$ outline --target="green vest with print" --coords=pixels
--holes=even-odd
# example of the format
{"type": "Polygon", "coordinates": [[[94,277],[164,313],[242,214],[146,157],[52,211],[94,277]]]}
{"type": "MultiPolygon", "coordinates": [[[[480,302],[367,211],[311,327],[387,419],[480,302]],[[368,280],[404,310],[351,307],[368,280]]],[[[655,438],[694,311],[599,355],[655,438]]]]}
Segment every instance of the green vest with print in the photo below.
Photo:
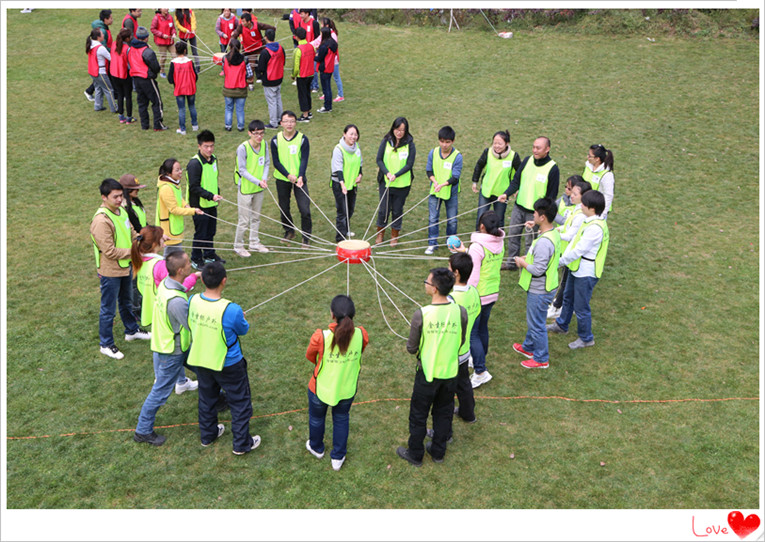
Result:
{"type": "Polygon", "coordinates": [[[461,291],[453,290],[450,294],[457,304],[465,308],[468,316],[468,323],[466,331],[466,338],[459,351],[459,357],[463,356],[470,351],[470,342],[469,338],[474,324],[481,311],[480,297],[476,288],[469,285],[467,291],[461,291]]]}
{"type": "MultiPolygon", "coordinates": [[[[284,138],[283,132],[277,133],[277,145],[278,159],[285,169],[292,175],[299,176],[301,156],[301,148],[303,137],[302,133],[296,131],[296,136],[292,139],[288,141],[284,138]]],[[[274,177],[280,180],[289,182],[288,178],[283,175],[278,169],[274,168],[274,177]]]]}
{"type": "MultiPolygon", "coordinates": [[[[559,231],[562,233],[567,233],[572,226],[575,217],[582,213],[580,205],[574,205],[573,209],[566,218],[564,222],[559,231]]],[[[570,242],[561,239],[560,252],[562,254],[565,252],[570,242]]]]}
{"type": "Polygon", "coordinates": [[[153,320],[154,301],[156,296],[157,288],[153,275],[154,266],[163,258],[159,257],[143,262],[140,269],[136,274],[136,281],[137,287],[142,296],[141,315],[140,314],[141,325],[145,327],[151,325],[153,320]]]}
{"type": "MultiPolygon", "coordinates": [[[[157,191],[157,202],[155,216],[155,221],[159,226],[162,222],[169,221],[169,231],[174,236],[180,236],[184,230],[184,217],[181,215],[177,215],[170,213],[168,208],[168,217],[163,220],[160,216],[160,198],[159,193],[161,186],[160,184],[157,191]]],[[[182,207],[183,203],[182,192],[180,186],[173,185],[171,182],[166,184],[172,188],[177,207],[182,207]]]]}
{"type": "MultiPolygon", "coordinates": [[[[116,215],[106,207],[99,207],[95,213],[93,219],[99,214],[106,214],[114,225],[115,231],[115,238],[114,240],[116,248],[130,249],[132,244],[131,231],[131,227],[126,212],[116,215]]],[[[97,270],[100,266],[100,262],[101,252],[91,234],[94,250],[97,270]]],[[[130,265],[130,258],[118,260],[119,267],[126,268],[130,265]]]]}
{"type": "Polygon", "coordinates": [[[228,348],[222,324],[223,313],[230,302],[222,298],[214,301],[203,299],[201,295],[193,295],[189,301],[188,321],[192,342],[187,362],[190,365],[203,367],[215,371],[219,371],[223,368],[228,348]]]}
{"type": "MultiPolygon", "coordinates": [[[[359,147],[357,144],[355,152],[349,152],[344,149],[342,145],[338,143],[335,147],[341,150],[343,158],[343,174],[345,187],[349,191],[356,187],[356,180],[361,169],[361,152],[359,147]]],[[[332,180],[330,178],[330,188],[332,184],[332,180]]]]}
{"type": "MultiPolygon", "coordinates": [[[[265,167],[266,150],[267,144],[262,140],[260,146],[260,150],[257,154],[252,147],[249,141],[245,141],[244,145],[246,149],[246,169],[255,179],[263,180],[263,174],[265,167]]],[[[239,186],[241,194],[246,195],[262,192],[263,188],[260,185],[243,178],[239,172],[238,158],[235,158],[234,177],[235,183],[239,186]]]]}
{"type": "Polygon", "coordinates": [[[461,315],[460,306],[456,303],[449,303],[444,305],[428,305],[421,308],[423,322],[419,350],[420,361],[427,382],[432,382],[434,378],[447,379],[455,377],[458,371],[458,359],[461,342],[461,315]]]}
{"type": "MultiPolygon", "coordinates": [[[[409,155],[409,143],[394,150],[393,145],[388,141],[385,146],[383,161],[389,172],[395,174],[405,166],[409,155]]],[[[387,185],[392,188],[403,188],[411,185],[412,175],[410,170],[398,177],[392,182],[388,181],[387,177],[384,178],[387,185]]]]}
{"type": "MultiPolygon", "coordinates": [[[[557,229],[553,229],[542,234],[534,240],[530,248],[526,257],[526,262],[533,265],[534,259],[533,249],[541,237],[549,239],[554,244],[554,252],[548,263],[545,273],[546,278],[545,283],[545,289],[548,293],[558,287],[558,264],[561,253],[560,245],[561,245],[560,233],[557,229]]],[[[525,291],[529,291],[532,275],[525,267],[520,270],[519,284],[525,291]]]]}
{"type": "Polygon", "coordinates": [[[504,242],[500,252],[495,254],[486,248],[482,246],[484,254],[481,264],[479,281],[477,286],[478,294],[482,297],[498,293],[500,282],[500,270],[505,251],[504,242]]]}
{"type": "MultiPolygon", "coordinates": [[[[200,184],[201,188],[215,195],[219,194],[218,180],[217,159],[214,154],[211,157],[212,163],[204,163],[198,154],[191,159],[196,159],[202,167],[201,181],[200,184]]],[[[218,202],[199,197],[199,207],[204,209],[218,206],[218,202]]],[[[189,200],[188,183],[188,171],[186,172],[187,190],[186,199],[189,200]]]]}
{"type": "MultiPolygon", "coordinates": [[[[167,354],[171,354],[175,348],[175,336],[168,315],[168,305],[171,299],[178,297],[188,300],[186,292],[173,289],[167,288],[164,279],[156,289],[156,295],[152,310],[152,321],[153,319],[150,347],[152,351],[167,354]]],[[[179,334],[180,336],[180,347],[183,352],[188,351],[191,340],[190,331],[181,325],[179,334]]]]}
{"type": "MultiPolygon", "coordinates": [[[[433,151],[433,157],[432,161],[433,171],[436,183],[440,184],[445,183],[448,179],[452,177],[452,170],[454,162],[460,153],[456,148],[453,148],[449,156],[445,158],[441,158],[440,147],[436,147],[433,151]]],[[[452,186],[450,185],[443,186],[439,192],[435,192],[433,183],[431,183],[430,190],[430,194],[435,196],[440,199],[446,200],[450,199],[452,186]]],[[[458,194],[460,190],[459,179],[458,181],[458,194]]]]}
{"type": "Polygon", "coordinates": [[[316,379],[316,395],[324,403],[330,406],[335,406],[342,400],[352,398],[356,393],[358,379],[361,367],[361,359],[363,340],[363,336],[360,328],[355,328],[354,334],[345,354],[341,354],[337,346],[330,351],[333,332],[329,330],[323,330],[324,342],[324,349],[320,367],[316,379]]]}
{"type": "MultiPolygon", "coordinates": [[[[571,243],[573,249],[581,238],[583,233],[586,228],[595,226],[601,228],[603,232],[602,240],[595,258],[595,274],[596,278],[601,278],[607,254],[610,236],[608,226],[606,221],[601,219],[596,219],[589,222],[583,223],[580,227],[571,243]]],[[[568,264],[570,271],[577,271],[581,265],[581,257],[568,264]]]]}
{"type": "Polygon", "coordinates": [[[511,150],[506,158],[496,158],[491,150],[488,150],[484,176],[482,180],[481,193],[485,198],[502,195],[507,189],[515,173],[513,163],[516,153],[511,150]]]}
{"type": "Polygon", "coordinates": [[[548,176],[551,170],[556,164],[552,159],[544,165],[540,167],[535,165],[533,156],[530,156],[521,173],[520,186],[516,200],[516,204],[526,209],[533,210],[535,202],[546,195],[548,181],[548,176]]]}

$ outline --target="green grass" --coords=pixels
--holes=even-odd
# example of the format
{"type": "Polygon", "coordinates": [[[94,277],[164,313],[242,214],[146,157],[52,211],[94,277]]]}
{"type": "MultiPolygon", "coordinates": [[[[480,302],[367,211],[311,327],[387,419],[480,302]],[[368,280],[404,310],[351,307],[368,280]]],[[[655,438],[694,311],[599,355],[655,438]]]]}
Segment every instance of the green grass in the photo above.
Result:
{"type": "MultiPolygon", "coordinates": [[[[374,160],[377,144],[395,116],[407,116],[419,151],[410,206],[426,196],[424,166],[441,125],[453,125],[465,162],[460,212],[477,207],[469,182],[475,162],[495,131],[510,128],[513,148],[526,157],[536,135],[548,135],[563,178],[581,172],[589,144],[602,143],[615,152],[616,198],[609,220],[612,238],[606,270],[592,298],[597,347],[572,353],[566,346],[571,337],[551,337],[551,368],[544,372],[524,371],[509,346],[525,334],[525,299],[514,274],[503,274],[501,295],[491,318],[490,384],[476,390],[478,424],[458,424],[444,464],[415,469],[397,458],[393,450],[406,442],[414,360],[382,321],[374,286],[362,266],[352,266],[350,291],[357,304],[357,321],[371,333],[356,401],[352,414],[348,461],[339,474],[307,454],[306,386],[312,365],[303,358],[310,333],[328,323],[330,297],[347,289],[342,266],[251,312],[252,331],[242,340],[253,392],[252,432],[263,436],[261,448],[244,457],[232,456],[230,431],[212,448],[199,447],[195,394],[172,395],[156,419],[169,441],[159,449],[133,444],[130,435],[153,378],[147,344],[122,342],[119,321],[114,333],[126,359],[110,361],[97,350],[98,287],[87,225],[100,202],[96,186],[104,178],[130,172],[152,187],[161,161],[175,155],[184,165],[197,149],[192,137],[175,135],[177,114],[169,85],[160,80],[168,133],[141,133],[139,126],[120,126],[109,112],[95,113],[81,94],[88,82],[81,43],[97,10],[37,11],[31,16],[8,11],[7,118],[7,436],[43,438],[7,441],[7,508],[506,508],[757,508],[759,480],[758,401],[628,403],[633,400],[752,398],[759,396],[758,337],[758,42],[751,39],[688,40],[663,36],[652,43],[640,35],[612,36],[519,32],[509,41],[478,30],[448,33],[442,28],[340,24],[341,70],[347,100],[301,129],[311,140],[308,176],[312,198],[332,219],[335,205],[327,185],[331,150],[348,122],[358,124],[366,165],[353,230],[363,232],[377,204],[374,160]],[[28,34],[53,23],[77,31],[52,34],[45,50],[29,48],[28,34]],[[621,401],[614,403],[569,402],[551,397],[621,401]]],[[[326,268],[330,258],[231,273],[226,296],[248,309],[326,268]]],[[[232,165],[242,134],[224,132],[221,80],[214,69],[201,75],[197,100],[200,126],[214,130],[223,196],[233,200],[232,165]]],[[[435,261],[377,260],[378,270],[421,303],[426,303],[421,281],[435,261]]],[[[231,268],[294,258],[289,255],[254,256],[245,261],[221,249],[231,268]]],[[[257,88],[246,101],[247,119],[267,117],[263,95],[257,88]]],[[[213,48],[214,9],[198,12],[200,36],[213,48]]],[[[403,234],[428,224],[424,203],[405,217],[403,234]]],[[[314,233],[328,240],[334,230],[314,207],[314,233]]],[[[397,332],[405,336],[407,325],[387,301],[384,312],[397,332]]],[[[285,108],[297,109],[296,91],[288,83],[281,88],[285,108]]],[[[216,239],[224,249],[233,239],[233,227],[220,223],[216,239]]],[[[475,218],[473,212],[460,218],[459,232],[465,241],[475,218]]],[[[228,203],[219,207],[222,220],[235,222],[236,208],[228,203]]],[[[153,218],[155,191],[149,187],[140,194],[153,218]]],[[[406,315],[414,305],[387,288],[406,315]]],[[[266,220],[261,231],[279,236],[279,226],[266,220]]],[[[276,207],[267,195],[263,212],[276,218],[276,207]]],[[[280,23],[277,38],[287,37],[286,24],[280,23]]]]}

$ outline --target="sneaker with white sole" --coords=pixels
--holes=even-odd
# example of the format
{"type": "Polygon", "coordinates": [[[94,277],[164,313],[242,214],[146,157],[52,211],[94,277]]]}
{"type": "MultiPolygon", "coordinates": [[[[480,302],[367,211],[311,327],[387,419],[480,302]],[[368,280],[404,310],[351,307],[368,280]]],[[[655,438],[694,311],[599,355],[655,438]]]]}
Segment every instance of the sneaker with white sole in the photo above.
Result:
{"type": "Polygon", "coordinates": [[[323,106],[317,110],[317,113],[328,113],[332,111],[331,109],[327,109],[323,106]]]}
{"type": "Polygon", "coordinates": [[[197,125],[192,125],[192,129],[193,131],[197,131],[199,130],[199,126],[197,125]]]}
{"type": "Polygon", "coordinates": [[[480,373],[474,373],[470,378],[472,388],[476,388],[490,381],[494,377],[487,371],[480,373]]]}
{"type": "Polygon", "coordinates": [[[323,101],[324,99],[324,94],[323,94],[319,96],[318,99],[318,100],[323,101]]]}
{"type": "Polygon", "coordinates": [[[95,99],[94,95],[90,94],[86,91],[84,91],[85,96],[89,102],[95,102],[95,99]]]}
{"type": "Polygon", "coordinates": [[[548,309],[547,314],[547,319],[553,319],[559,317],[561,313],[562,307],[562,306],[557,308],[555,307],[551,304],[548,309]]]}
{"type": "Polygon", "coordinates": [[[318,459],[322,459],[324,456],[324,452],[319,453],[313,450],[310,445],[310,440],[309,438],[306,442],[306,448],[312,455],[318,459]]]}
{"type": "Polygon", "coordinates": [[[218,430],[216,438],[212,441],[208,443],[201,442],[203,443],[200,444],[204,447],[208,447],[224,433],[225,429],[224,425],[219,423],[218,425],[217,423],[217,428],[218,430]]]}
{"type": "Polygon", "coordinates": [[[577,349],[594,346],[595,342],[594,339],[590,341],[586,342],[581,339],[582,338],[578,338],[572,342],[568,345],[570,349],[577,349]]]}
{"type": "Polygon", "coordinates": [[[525,368],[530,369],[545,369],[549,367],[549,362],[538,362],[533,359],[528,359],[521,362],[520,365],[525,368]]]}
{"type": "Polygon", "coordinates": [[[563,330],[557,323],[557,321],[555,321],[551,324],[547,324],[546,327],[546,331],[549,332],[560,334],[567,334],[569,330],[563,330]]]}
{"type": "Polygon", "coordinates": [[[434,245],[429,245],[426,249],[424,253],[426,255],[433,255],[436,249],[436,246],[434,245]]]}
{"type": "Polygon", "coordinates": [[[333,470],[338,471],[340,470],[345,460],[345,457],[344,457],[340,459],[331,459],[331,462],[333,470]]]}
{"type": "Polygon", "coordinates": [[[263,245],[259,243],[257,244],[249,247],[249,251],[254,251],[260,253],[268,253],[269,249],[263,245]]]}
{"type": "Polygon", "coordinates": [[[344,97],[342,96],[338,96],[332,100],[334,101],[332,102],[342,102],[344,101],[344,97]]]}
{"type": "Polygon", "coordinates": [[[184,393],[186,391],[192,391],[198,389],[198,381],[195,381],[189,378],[187,378],[185,382],[181,384],[182,383],[176,383],[175,388],[175,393],[179,395],[184,393]]]}
{"type": "Polygon", "coordinates": [[[530,359],[533,358],[533,353],[526,351],[523,347],[521,343],[513,343],[512,347],[514,351],[530,359]]]}
{"type": "Polygon", "coordinates": [[[350,231],[347,232],[347,236],[348,238],[352,237],[354,237],[357,235],[354,232],[350,231]]]}
{"type": "Polygon", "coordinates": [[[250,252],[249,252],[243,248],[236,248],[235,247],[234,252],[241,257],[246,258],[247,258],[251,256],[250,252]]]}
{"type": "Polygon", "coordinates": [[[182,129],[178,128],[180,129],[176,129],[176,133],[180,134],[181,135],[186,135],[186,131],[182,129]]]}
{"type": "Polygon", "coordinates": [[[145,331],[139,330],[134,333],[125,335],[125,341],[142,340],[151,340],[151,333],[145,331]]]}
{"type": "Polygon", "coordinates": [[[100,353],[105,355],[114,359],[124,359],[124,354],[114,345],[108,347],[102,346],[100,348],[100,353]]]}
{"type": "Polygon", "coordinates": [[[233,450],[233,454],[236,455],[243,455],[257,448],[261,442],[261,437],[258,435],[256,435],[252,437],[252,441],[250,450],[245,451],[241,451],[233,450]]]}

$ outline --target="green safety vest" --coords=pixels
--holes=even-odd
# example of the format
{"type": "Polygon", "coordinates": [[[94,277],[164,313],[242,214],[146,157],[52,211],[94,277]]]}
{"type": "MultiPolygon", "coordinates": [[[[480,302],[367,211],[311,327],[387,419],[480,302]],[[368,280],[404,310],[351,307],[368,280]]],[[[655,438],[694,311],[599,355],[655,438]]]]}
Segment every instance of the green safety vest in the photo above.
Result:
{"type": "MultiPolygon", "coordinates": [[[[293,175],[298,176],[300,170],[301,152],[302,140],[304,136],[301,132],[296,132],[296,136],[291,140],[287,141],[284,137],[283,132],[277,133],[277,146],[278,158],[280,162],[289,173],[293,175]]],[[[288,178],[275,168],[274,171],[274,177],[280,180],[289,182],[288,178]]]]}
{"type": "Polygon", "coordinates": [[[193,295],[189,301],[189,307],[188,320],[192,341],[187,362],[189,365],[200,366],[215,371],[219,371],[223,368],[228,348],[222,324],[222,319],[224,312],[230,301],[222,299],[211,301],[204,299],[199,295],[193,295]]]}
{"type": "MultiPolygon", "coordinates": [[[[219,194],[218,182],[217,159],[214,154],[211,156],[212,162],[208,164],[203,162],[198,154],[191,158],[198,160],[202,167],[201,182],[200,181],[201,188],[210,192],[215,195],[219,194]]],[[[218,206],[218,202],[199,197],[199,204],[200,208],[209,208],[218,206]]],[[[189,200],[188,171],[186,171],[187,190],[186,199],[189,200]]]]}
{"type": "MultiPolygon", "coordinates": [[[[568,232],[572,225],[574,218],[578,215],[582,213],[581,206],[576,204],[575,204],[573,209],[571,213],[569,213],[559,231],[562,233],[568,232]]],[[[570,242],[561,239],[560,252],[562,254],[565,252],[570,242]]]]}
{"type": "Polygon", "coordinates": [[[154,304],[157,288],[153,275],[154,266],[163,258],[154,258],[148,261],[144,261],[136,276],[136,281],[137,287],[142,296],[141,315],[140,314],[141,325],[145,327],[152,324],[153,316],[154,304]]]}
{"type": "Polygon", "coordinates": [[[592,190],[599,190],[600,181],[605,174],[611,170],[605,169],[596,173],[586,164],[585,165],[584,170],[582,176],[584,180],[590,183],[592,190]]]}
{"type": "Polygon", "coordinates": [[[147,221],[145,209],[139,206],[133,205],[132,207],[139,221],[141,228],[147,226],[147,221]]]}
{"type": "MultiPolygon", "coordinates": [[[[527,254],[526,261],[529,264],[533,264],[534,260],[533,250],[539,239],[543,237],[548,239],[554,244],[554,250],[552,258],[548,261],[548,265],[545,271],[546,280],[545,283],[545,289],[548,293],[558,287],[558,264],[561,253],[560,248],[561,241],[559,232],[556,228],[542,234],[534,240],[527,254]]],[[[522,268],[519,279],[519,284],[524,291],[529,291],[532,275],[526,268],[522,268]]]]}
{"type": "MultiPolygon", "coordinates": [[[[432,162],[433,168],[433,173],[437,184],[445,182],[452,177],[452,169],[455,159],[461,153],[455,147],[447,158],[441,158],[440,147],[436,147],[433,151],[433,158],[432,162]]],[[[451,198],[451,185],[443,186],[439,192],[435,192],[433,183],[431,183],[430,190],[430,194],[435,196],[440,199],[447,200],[451,198]]],[[[458,194],[460,190],[459,179],[458,180],[458,194]]]]}
{"type": "MultiPolygon", "coordinates": [[[[608,249],[610,235],[608,226],[606,221],[601,219],[597,219],[583,223],[571,243],[572,250],[581,238],[584,231],[587,227],[596,226],[600,227],[603,232],[603,237],[595,259],[595,274],[597,278],[601,278],[608,249]]],[[[578,271],[581,261],[581,257],[568,264],[570,271],[578,271]]]]}
{"type": "Polygon", "coordinates": [[[494,294],[499,292],[500,278],[500,270],[505,251],[503,242],[502,250],[496,254],[493,253],[486,248],[482,246],[484,257],[481,263],[479,281],[477,286],[478,294],[482,297],[494,294]]]}
{"type": "MultiPolygon", "coordinates": [[[[161,185],[157,188],[157,203],[155,215],[155,223],[160,224],[163,222],[169,222],[169,231],[174,236],[180,236],[184,230],[184,217],[181,215],[177,215],[170,213],[168,208],[168,217],[163,219],[160,215],[160,201],[159,192],[161,185]]],[[[182,207],[183,203],[181,188],[170,183],[165,183],[172,188],[176,200],[176,204],[178,207],[182,207]]]]}
{"type": "MultiPolygon", "coordinates": [[[[409,144],[394,150],[392,143],[388,141],[385,146],[383,161],[388,171],[394,174],[401,170],[406,164],[409,154],[409,144]]],[[[411,170],[396,178],[393,182],[388,181],[387,177],[385,177],[386,185],[392,188],[403,188],[411,185],[412,176],[411,170]]]]}
{"type": "MultiPolygon", "coordinates": [[[[361,169],[361,152],[359,147],[357,144],[355,152],[349,152],[344,149],[342,145],[338,143],[335,147],[341,150],[343,158],[343,169],[344,183],[347,190],[351,190],[356,187],[356,179],[358,176],[361,169]]],[[[332,184],[332,180],[330,178],[330,188],[332,184]]]]}
{"type": "MultiPolygon", "coordinates": [[[[266,149],[267,144],[261,140],[260,151],[256,154],[249,141],[244,142],[246,150],[246,168],[249,173],[257,179],[263,180],[263,174],[265,166],[266,149]]],[[[239,172],[238,160],[235,156],[234,179],[235,183],[240,187],[240,192],[245,195],[261,192],[263,189],[259,184],[255,184],[248,180],[242,178],[239,172]]]]}
{"type": "Polygon", "coordinates": [[[537,167],[534,163],[534,159],[531,155],[521,173],[520,186],[516,200],[516,204],[526,209],[533,209],[536,201],[540,198],[544,197],[547,191],[548,177],[550,171],[556,165],[555,161],[551,160],[541,167],[537,167]]]}
{"type": "Polygon", "coordinates": [[[507,189],[515,173],[513,163],[516,153],[511,150],[507,157],[501,159],[494,156],[490,149],[487,153],[487,161],[481,187],[481,194],[486,198],[503,194],[507,189]]]}
{"type": "Polygon", "coordinates": [[[361,330],[357,327],[345,354],[341,354],[336,346],[330,351],[333,332],[329,330],[323,330],[324,342],[324,349],[321,363],[316,379],[316,395],[324,403],[330,406],[335,406],[342,400],[352,398],[356,393],[358,378],[360,372],[363,337],[361,330]]]}
{"type": "Polygon", "coordinates": [[[431,383],[434,378],[447,379],[455,377],[458,371],[458,360],[461,343],[461,315],[460,306],[454,302],[444,305],[428,305],[421,308],[423,322],[419,350],[419,357],[426,380],[431,383]]]}
{"type": "Polygon", "coordinates": [[[466,331],[466,338],[459,351],[459,356],[462,357],[470,351],[470,342],[469,338],[474,324],[481,311],[480,297],[476,288],[469,285],[467,291],[461,291],[453,290],[450,294],[457,304],[465,308],[468,315],[468,325],[466,331]]]}
{"type": "MultiPolygon", "coordinates": [[[[117,215],[112,212],[106,207],[99,207],[95,213],[93,219],[99,214],[106,214],[115,226],[115,245],[117,248],[130,249],[132,244],[131,227],[127,216],[127,212],[117,215]]],[[[94,250],[97,270],[100,266],[100,260],[101,252],[97,245],[93,236],[91,234],[94,250]]],[[[118,260],[119,267],[127,268],[131,262],[130,258],[118,260]]]]}
{"type": "MultiPolygon", "coordinates": [[[[156,291],[156,295],[153,307],[153,313],[152,317],[153,321],[150,347],[152,351],[160,353],[169,354],[173,352],[175,348],[175,336],[168,315],[168,305],[171,299],[178,297],[188,300],[186,292],[173,289],[167,288],[163,279],[156,291]]],[[[191,340],[190,331],[181,325],[180,333],[180,347],[183,352],[188,351],[191,340]]]]}
{"type": "Polygon", "coordinates": [[[558,204],[558,214],[564,216],[567,211],[572,211],[576,208],[576,204],[571,203],[567,205],[566,203],[565,205],[564,199],[561,197],[558,204]]]}

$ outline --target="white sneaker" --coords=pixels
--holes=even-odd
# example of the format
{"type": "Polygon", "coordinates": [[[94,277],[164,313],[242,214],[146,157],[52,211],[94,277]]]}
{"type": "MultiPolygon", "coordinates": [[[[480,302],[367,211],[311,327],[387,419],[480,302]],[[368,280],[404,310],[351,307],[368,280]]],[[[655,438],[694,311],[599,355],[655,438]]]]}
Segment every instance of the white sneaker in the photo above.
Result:
{"type": "Polygon", "coordinates": [[[102,346],[100,348],[100,352],[105,355],[114,359],[123,359],[124,355],[114,344],[110,347],[106,347],[102,346]]]}
{"type": "Polygon", "coordinates": [[[562,307],[556,308],[551,304],[548,309],[547,314],[547,319],[553,319],[559,317],[561,313],[562,307]]]}
{"type": "Polygon", "coordinates": [[[350,239],[350,237],[354,237],[357,235],[353,232],[348,230],[347,235],[350,239]]]}
{"type": "MultiPolygon", "coordinates": [[[[217,424],[218,431],[217,435],[216,440],[223,434],[225,430],[225,426],[222,424],[217,424]]],[[[211,442],[206,444],[205,443],[201,443],[203,447],[207,447],[211,445],[213,443],[211,442]]]]}
{"type": "Polygon", "coordinates": [[[257,244],[249,247],[251,251],[255,251],[261,253],[268,253],[269,249],[263,245],[259,243],[257,244]]]}
{"type": "Polygon", "coordinates": [[[151,340],[151,333],[149,332],[139,330],[134,333],[129,335],[127,333],[125,336],[125,341],[142,340],[151,340]]]}
{"type": "Polygon", "coordinates": [[[472,355],[471,355],[468,360],[468,365],[469,369],[473,369],[474,368],[472,355]]]}
{"type": "Polygon", "coordinates": [[[192,125],[192,129],[193,131],[197,131],[199,130],[199,126],[197,125],[192,125]]]}
{"type": "Polygon", "coordinates": [[[472,388],[476,388],[483,384],[488,382],[494,377],[487,371],[483,371],[485,372],[479,374],[474,372],[470,379],[471,381],[472,388]]]}
{"type": "Polygon", "coordinates": [[[243,248],[237,248],[233,250],[235,251],[234,252],[241,257],[246,258],[251,256],[250,252],[249,252],[243,248]]]}
{"type": "Polygon", "coordinates": [[[324,452],[320,453],[318,453],[311,448],[310,443],[310,439],[306,441],[306,448],[312,455],[318,459],[322,459],[324,456],[324,452]]]}
{"type": "Polygon", "coordinates": [[[433,255],[436,249],[436,246],[434,245],[429,245],[425,251],[425,255],[433,255]]]}
{"type": "Polygon", "coordinates": [[[198,381],[195,381],[189,378],[182,384],[176,383],[175,388],[175,393],[179,395],[187,391],[192,391],[198,389],[198,381]]]}
{"type": "Polygon", "coordinates": [[[296,80],[295,82],[294,80],[291,84],[294,86],[298,85],[297,84],[296,80]]]}
{"type": "MultiPolygon", "coordinates": [[[[251,448],[249,451],[251,451],[257,448],[261,442],[261,437],[258,435],[256,435],[252,437],[252,441],[251,448]]],[[[243,455],[249,452],[238,451],[234,450],[233,453],[235,455],[243,455]]]]}
{"type": "Polygon", "coordinates": [[[180,129],[176,129],[176,133],[183,135],[186,135],[186,131],[179,128],[180,129]]]}
{"type": "Polygon", "coordinates": [[[331,462],[333,470],[338,471],[339,471],[343,464],[345,460],[345,457],[344,457],[340,459],[331,459],[331,462]]]}

